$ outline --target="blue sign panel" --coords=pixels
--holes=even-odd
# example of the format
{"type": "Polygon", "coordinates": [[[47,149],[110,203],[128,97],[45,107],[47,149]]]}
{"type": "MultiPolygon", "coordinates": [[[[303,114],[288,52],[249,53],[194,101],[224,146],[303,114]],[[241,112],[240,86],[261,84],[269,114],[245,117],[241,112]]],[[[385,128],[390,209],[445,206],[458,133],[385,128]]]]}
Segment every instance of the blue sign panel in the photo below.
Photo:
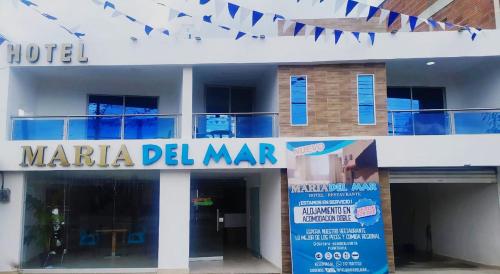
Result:
{"type": "Polygon", "coordinates": [[[289,200],[291,240],[292,270],[295,274],[317,273],[389,273],[385,244],[376,153],[375,141],[357,140],[339,141],[291,142],[287,144],[288,154],[287,160],[288,170],[289,200]]]}

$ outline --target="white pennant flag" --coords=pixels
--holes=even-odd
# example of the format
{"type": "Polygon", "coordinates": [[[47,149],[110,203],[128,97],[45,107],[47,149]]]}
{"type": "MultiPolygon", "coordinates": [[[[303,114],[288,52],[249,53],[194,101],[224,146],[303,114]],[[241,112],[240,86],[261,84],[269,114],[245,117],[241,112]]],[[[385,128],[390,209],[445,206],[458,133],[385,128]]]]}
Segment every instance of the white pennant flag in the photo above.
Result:
{"type": "Polygon", "coordinates": [[[446,26],[444,22],[437,22],[440,27],[442,30],[446,30],[446,26]]]}
{"type": "Polygon", "coordinates": [[[111,16],[113,17],[117,17],[122,15],[122,13],[120,11],[116,10],[115,9],[111,16]]]}
{"type": "Polygon", "coordinates": [[[369,16],[368,15],[369,6],[364,4],[365,3],[358,3],[357,8],[356,14],[356,18],[365,17],[369,16]]]}
{"type": "Polygon", "coordinates": [[[92,0],[95,4],[99,5],[103,5],[105,3],[99,0],[92,0]]]}
{"type": "Polygon", "coordinates": [[[283,28],[282,32],[285,33],[286,33],[291,26],[294,25],[295,22],[290,20],[284,20],[283,23],[283,28]]]}
{"type": "Polygon", "coordinates": [[[381,9],[381,14],[379,20],[379,24],[382,24],[387,18],[390,12],[390,11],[385,9],[381,9]]]}
{"type": "Polygon", "coordinates": [[[222,0],[216,0],[214,1],[215,9],[215,15],[218,16],[219,16],[222,11],[227,7],[227,2],[222,0]]]}
{"type": "MultiPolygon", "coordinates": [[[[344,5],[345,4],[346,6],[347,1],[345,0],[333,0],[334,2],[334,12],[335,14],[339,12],[339,10],[344,10],[346,9],[341,9],[344,5]]],[[[343,12],[342,15],[345,15],[343,12]]]]}
{"type": "Polygon", "coordinates": [[[240,23],[243,24],[248,18],[251,12],[249,9],[242,7],[240,7],[238,11],[238,13],[240,17],[240,23]]]}
{"type": "Polygon", "coordinates": [[[401,14],[401,31],[409,31],[409,27],[408,23],[409,19],[409,16],[405,14],[401,14]]]}
{"type": "Polygon", "coordinates": [[[324,41],[327,43],[331,41],[332,41],[332,36],[333,30],[331,29],[325,28],[325,29],[323,33],[324,37],[324,41]]]}
{"type": "Polygon", "coordinates": [[[174,9],[170,9],[169,12],[169,14],[168,21],[172,21],[173,19],[177,18],[177,17],[179,13],[178,11],[174,9]]]}
{"type": "Polygon", "coordinates": [[[314,32],[315,28],[315,26],[311,25],[305,25],[305,36],[304,34],[305,38],[306,38],[314,32]]]}
{"type": "Polygon", "coordinates": [[[429,26],[429,31],[434,31],[434,28],[432,24],[429,20],[425,20],[424,22],[429,26]]]}

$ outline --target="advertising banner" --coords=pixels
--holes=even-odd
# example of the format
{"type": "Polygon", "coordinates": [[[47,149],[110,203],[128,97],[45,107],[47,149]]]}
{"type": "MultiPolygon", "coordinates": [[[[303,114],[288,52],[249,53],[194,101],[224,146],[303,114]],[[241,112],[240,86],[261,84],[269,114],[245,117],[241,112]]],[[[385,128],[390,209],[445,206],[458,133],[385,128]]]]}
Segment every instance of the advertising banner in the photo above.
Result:
{"type": "Polygon", "coordinates": [[[293,274],[318,273],[389,273],[385,243],[375,140],[337,140],[333,141],[287,142],[287,156],[292,268],[293,274]]]}

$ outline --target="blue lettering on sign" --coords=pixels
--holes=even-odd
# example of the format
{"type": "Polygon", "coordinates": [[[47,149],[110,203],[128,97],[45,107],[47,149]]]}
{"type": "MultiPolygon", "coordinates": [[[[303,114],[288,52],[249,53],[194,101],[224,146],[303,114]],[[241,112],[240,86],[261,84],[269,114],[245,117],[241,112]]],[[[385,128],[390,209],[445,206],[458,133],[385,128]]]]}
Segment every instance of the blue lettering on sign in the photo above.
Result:
{"type": "Polygon", "coordinates": [[[247,144],[244,144],[237,156],[234,162],[236,164],[234,165],[239,165],[241,161],[245,161],[249,163],[253,166],[256,164],[256,161],[247,144]]]}
{"type": "Polygon", "coordinates": [[[265,143],[261,143],[260,145],[259,143],[259,163],[263,165],[265,164],[266,160],[266,159],[270,161],[270,163],[274,165],[277,161],[277,160],[274,155],[275,149],[274,145],[265,143]]]}
{"type": "Polygon", "coordinates": [[[177,144],[167,144],[165,147],[165,164],[167,165],[174,166],[178,165],[177,154],[176,150],[177,148],[177,144]]]}
{"type": "Polygon", "coordinates": [[[189,146],[186,144],[182,144],[182,164],[185,165],[192,165],[194,164],[194,160],[189,158],[189,146]]]}
{"type": "Polygon", "coordinates": [[[214,147],[210,144],[206,152],[203,162],[204,165],[207,166],[209,165],[211,159],[212,159],[217,163],[219,162],[222,157],[224,157],[226,164],[229,165],[232,163],[232,160],[225,144],[223,144],[218,152],[215,151],[214,147]]]}
{"type": "Polygon", "coordinates": [[[151,165],[156,162],[160,159],[162,155],[162,148],[156,145],[149,144],[147,145],[143,145],[143,165],[146,166],[151,165]],[[151,156],[151,152],[153,152],[152,158],[151,156]]]}

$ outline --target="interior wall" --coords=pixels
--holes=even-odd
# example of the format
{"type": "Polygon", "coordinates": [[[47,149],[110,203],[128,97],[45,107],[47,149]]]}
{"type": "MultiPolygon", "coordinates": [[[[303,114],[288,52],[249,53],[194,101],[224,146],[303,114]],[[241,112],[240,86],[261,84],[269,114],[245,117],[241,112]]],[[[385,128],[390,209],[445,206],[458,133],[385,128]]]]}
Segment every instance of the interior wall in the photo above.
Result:
{"type": "Polygon", "coordinates": [[[254,112],[278,112],[278,88],[277,67],[272,67],[267,69],[260,82],[258,82],[254,104],[254,112]]]}
{"type": "Polygon", "coordinates": [[[437,254],[488,265],[500,266],[500,233],[498,233],[500,226],[500,209],[498,188],[497,184],[457,184],[451,185],[445,184],[433,185],[431,196],[431,215],[433,243],[433,249],[435,254],[437,254]]]}
{"type": "Polygon", "coordinates": [[[0,204],[0,215],[2,219],[2,228],[0,234],[0,272],[14,271],[20,264],[20,259],[22,239],[22,219],[23,213],[25,177],[23,172],[5,172],[4,175],[5,183],[4,187],[11,190],[10,202],[0,204]]]}
{"type": "Polygon", "coordinates": [[[260,247],[262,257],[280,269],[282,264],[281,243],[281,188],[280,184],[281,180],[280,170],[276,169],[276,170],[263,171],[260,176],[261,183],[260,188],[260,247]]]}

